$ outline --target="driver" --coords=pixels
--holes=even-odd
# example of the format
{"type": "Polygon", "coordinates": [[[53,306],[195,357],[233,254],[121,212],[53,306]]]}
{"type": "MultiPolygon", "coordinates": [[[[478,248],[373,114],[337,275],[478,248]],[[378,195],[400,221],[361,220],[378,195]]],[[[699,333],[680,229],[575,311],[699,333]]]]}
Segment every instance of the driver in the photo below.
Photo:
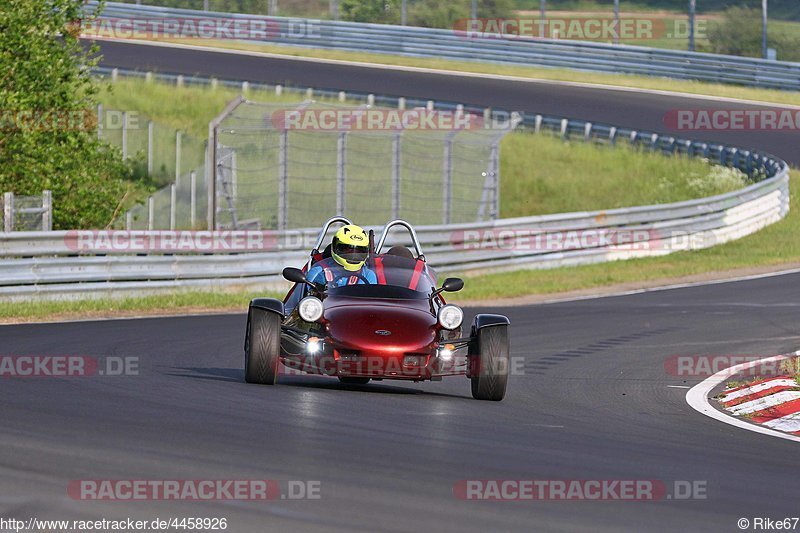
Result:
{"type": "Polygon", "coordinates": [[[316,263],[310,270],[307,278],[314,283],[335,287],[358,284],[377,284],[376,274],[365,265],[369,250],[369,239],[365,230],[358,225],[346,225],[339,229],[333,237],[331,247],[331,256],[316,263]]]}

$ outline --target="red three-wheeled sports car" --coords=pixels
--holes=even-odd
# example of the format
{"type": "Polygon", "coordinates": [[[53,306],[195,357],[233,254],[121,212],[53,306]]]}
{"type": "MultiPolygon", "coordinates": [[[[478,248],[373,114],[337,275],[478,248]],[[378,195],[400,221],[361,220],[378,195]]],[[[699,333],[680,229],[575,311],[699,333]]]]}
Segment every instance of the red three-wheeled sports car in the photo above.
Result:
{"type": "Polygon", "coordinates": [[[366,264],[377,276],[377,283],[362,283],[340,286],[328,286],[310,281],[305,274],[314,264],[330,255],[330,246],[323,246],[332,224],[351,224],[345,217],[334,217],[323,226],[308,261],[302,269],[289,267],[284,269],[283,276],[294,284],[283,301],[269,298],[257,298],[250,301],[245,340],[245,380],[249,383],[271,385],[277,383],[279,373],[303,373],[333,376],[347,384],[365,384],[371,380],[439,381],[446,376],[464,375],[471,380],[472,396],[477,399],[498,401],[504,399],[509,372],[509,319],[503,315],[479,314],[473,318],[468,337],[462,334],[463,310],[444,301],[443,293],[461,290],[464,284],[460,278],[448,278],[438,287],[434,271],[427,265],[414,228],[405,221],[395,220],[385,225],[376,243],[373,231],[369,232],[369,254],[366,264]],[[405,246],[393,246],[386,250],[389,231],[394,228],[404,229],[409,233],[412,250],[405,246]]]}

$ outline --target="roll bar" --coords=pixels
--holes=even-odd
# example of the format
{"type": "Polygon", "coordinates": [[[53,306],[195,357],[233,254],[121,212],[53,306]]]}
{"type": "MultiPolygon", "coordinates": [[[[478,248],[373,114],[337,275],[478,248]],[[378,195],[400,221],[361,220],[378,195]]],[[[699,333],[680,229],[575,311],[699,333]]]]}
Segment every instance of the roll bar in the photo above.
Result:
{"type": "Polygon", "coordinates": [[[400,219],[396,219],[389,222],[385,225],[379,239],[375,249],[375,254],[380,254],[390,229],[395,226],[402,226],[407,229],[411,237],[412,243],[416,250],[416,254],[418,258],[424,261],[425,259],[416,232],[410,223],[400,219]]]}

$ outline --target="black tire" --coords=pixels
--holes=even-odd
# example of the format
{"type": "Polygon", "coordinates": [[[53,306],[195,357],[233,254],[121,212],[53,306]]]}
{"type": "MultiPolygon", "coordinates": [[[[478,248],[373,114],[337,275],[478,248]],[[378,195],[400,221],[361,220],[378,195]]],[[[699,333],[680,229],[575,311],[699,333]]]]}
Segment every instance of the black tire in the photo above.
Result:
{"type": "Polygon", "coordinates": [[[245,351],[245,381],[249,383],[273,385],[277,382],[278,370],[280,363],[281,317],[276,313],[256,308],[250,308],[248,317],[247,340],[245,351]]]}
{"type": "Polygon", "coordinates": [[[478,352],[470,355],[477,358],[477,376],[471,376],[471,389],[473,398],[480,400],[500,401],[504,398],[507,386],[509,369],[509,348],[508,325],[495,325],[478,330],[476,348],[478,352]]]}
{"type": "Polygon", "coordinates": [[[370,380],[370,378],[362,377],[344,377],[340,376],[339,379],[341,383],[351,385],[363,385],[367,384],[370,380]]]}

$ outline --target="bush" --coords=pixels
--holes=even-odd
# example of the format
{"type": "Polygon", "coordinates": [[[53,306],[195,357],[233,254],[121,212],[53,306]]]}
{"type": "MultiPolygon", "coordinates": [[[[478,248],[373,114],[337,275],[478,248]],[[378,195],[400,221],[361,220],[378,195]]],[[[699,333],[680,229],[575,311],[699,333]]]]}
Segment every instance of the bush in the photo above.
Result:
{"type": "MultiPolygon", "coordinates": [[[[709,51],[713,53],[752,57],[762,57],[762,41],[761,10],[747,7],[734,7],[725,11],[721,21],[710,25],[708,29],[709,51]]],[[[778,60],[800,61],[800,36],[782,31],[780,26],[769,28],[768,45],[777,50],[778,60]]]]}
{"type": "Polygon", "coordinates": [[[85,51],[78,38],[78,22],[82,16],[83,0],[4,0],[5,5],[0,13],[0,102],[4,122],[0,127],[0,190],[23,195],[39,195],[44,188],[53,191],[55,229],[102,227],[109,223],[130,185],[131,170],[121,160],[121,154],[98,140],[96,135],[95,98],[97,90],[88,70],[97,62],[89,56],[97,51],[85,51]],[[39,123],[21,120],[22,113],[45,119],[39,123]]]}

